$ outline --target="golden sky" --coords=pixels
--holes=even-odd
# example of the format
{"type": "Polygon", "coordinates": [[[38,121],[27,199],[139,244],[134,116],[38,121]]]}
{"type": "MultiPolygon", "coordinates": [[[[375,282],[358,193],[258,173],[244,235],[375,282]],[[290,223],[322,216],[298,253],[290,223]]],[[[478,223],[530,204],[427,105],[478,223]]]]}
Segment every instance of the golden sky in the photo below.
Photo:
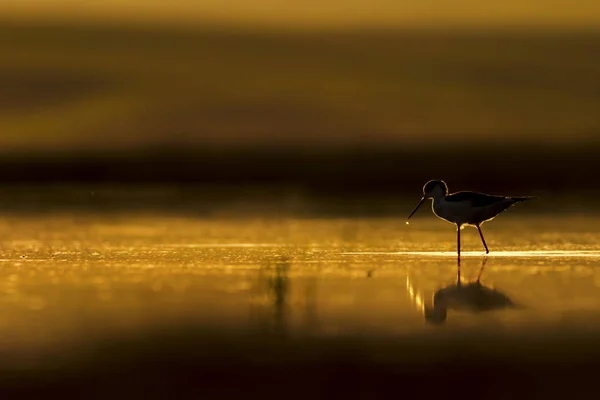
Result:
{"type": "Polygon", "coordinates": [[[1,0],[0,13],[5,16],[64,17],[91,18],[164,22],[193,22],[204,21],[234,23],[268,26],[306,27],[315,26],[397,25],[492,25],[496,26],[524,25],[577,26],[600,27],[600,0],[505,0],[497,2],[486,2],[479,0],[420,0],[416,1],[388,0],[172,0],[104,0],[100,1],[62,0],[1,0]]]}

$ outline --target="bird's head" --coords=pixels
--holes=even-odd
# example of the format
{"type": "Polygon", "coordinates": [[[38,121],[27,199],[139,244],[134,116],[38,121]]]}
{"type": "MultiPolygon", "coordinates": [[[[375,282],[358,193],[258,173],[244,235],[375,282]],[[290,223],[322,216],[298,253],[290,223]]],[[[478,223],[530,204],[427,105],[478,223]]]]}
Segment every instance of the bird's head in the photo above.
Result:
{"type": "Polygon", "coordinates": [[[447,185],[444,181],[440,180],[431,180],[425,184],[423,188],[423,197],[411,213],[408,218],[409,220],[412,216],[427,199],[434,198],[438,198],[447,195],[448,191],[447,185]]]}
{"type": "Polygon", "coordinates": [[[448,194],[448,190],[447,186],[445,182],[441,180],[429,180],[423,187],[423,197],[426,199],[430,198],[434,198],[442,196],[446,196],[448,194]]]}

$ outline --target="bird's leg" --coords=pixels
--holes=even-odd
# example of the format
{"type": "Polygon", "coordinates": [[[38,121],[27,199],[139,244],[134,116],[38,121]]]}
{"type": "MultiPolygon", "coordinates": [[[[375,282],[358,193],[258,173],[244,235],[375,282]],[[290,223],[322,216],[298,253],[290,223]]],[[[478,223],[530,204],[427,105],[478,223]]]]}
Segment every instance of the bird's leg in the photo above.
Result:
{"type": "Polygon", "coordinates": [[[484,256],[480,270],[480,271],[477,278],[477,283],[479,283],[485,266],[487,262],[487,256],[484,256]]]}
{"type": "Polygon", "coordinates": [[[461,245],[460,240],[460,225],[457,224],[457,251],[459,263],[460,263],[460,249],[461,245]]]}
{"type": "Polygon", "coordinates": [[[490,253],[489,252],[486,242],[483,235],[479,224],[476,225],[480,235],[481,239],[486,251],[486,254],[490,253]]]}

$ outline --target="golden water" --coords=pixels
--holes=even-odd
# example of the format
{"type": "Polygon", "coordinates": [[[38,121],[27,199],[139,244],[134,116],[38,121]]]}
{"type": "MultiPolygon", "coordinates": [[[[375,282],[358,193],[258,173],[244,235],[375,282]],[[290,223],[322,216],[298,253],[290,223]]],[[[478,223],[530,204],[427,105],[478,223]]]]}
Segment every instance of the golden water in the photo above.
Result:
{"type": "Polygon", "coordinates": [[[288,335],[292,337],[399,336],[480,332],[519,334],[534,330],[567,327],[572,330],[600,329],[600,231],[597,219],[570,215],[553,218],[504,215],[483,227],[491,252],[486,260],[476,229],[463,230],[463,255],[459,273],[463,288],[481,273],[480,286],[498,291],[519,306],[475,313],[478,304],[449,309],[443,326],[427,323],[422,310],[433,305],[433,296],[438,290],[457,284],[458,265],[455,250],[455,228],[431,216],[418,216],[408,227],[402,219],[203,218],[116,214],[5,217],[0,224],[1,245],[0,268],[0,350],[20,363],[42,363],[53,354],[93,345],[106,340],[162,330],[208,329],[228,332],[288,335]]]}

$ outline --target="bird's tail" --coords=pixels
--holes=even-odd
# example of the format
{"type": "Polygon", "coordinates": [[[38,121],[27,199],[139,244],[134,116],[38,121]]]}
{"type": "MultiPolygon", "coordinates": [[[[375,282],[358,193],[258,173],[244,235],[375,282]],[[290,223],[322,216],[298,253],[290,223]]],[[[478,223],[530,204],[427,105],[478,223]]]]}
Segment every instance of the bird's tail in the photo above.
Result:
{"type": "Polygon", "coordinates": [[[515,203],[521,202],[534,199],[538,199],[540,197],[534,196],[527,196],[525,197],[510,197],[511,200],[515,203]]]}

